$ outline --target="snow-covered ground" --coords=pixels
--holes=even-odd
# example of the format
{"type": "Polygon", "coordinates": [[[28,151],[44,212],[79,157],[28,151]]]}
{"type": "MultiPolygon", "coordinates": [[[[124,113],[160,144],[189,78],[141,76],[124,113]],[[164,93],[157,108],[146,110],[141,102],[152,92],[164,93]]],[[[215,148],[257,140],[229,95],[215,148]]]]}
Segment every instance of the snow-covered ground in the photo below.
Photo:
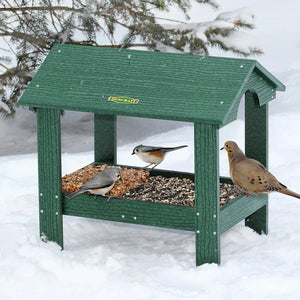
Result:
{"type": "MultiPolygon", "coordinates": [[[[221,265],[207,264],[195,269],[195,234],[188,232],[64,216],[64,234],[65,250],[61,252],[56,244],[40,242],[38,222],[37,161],[35,145],[35,131],[34,114],[22,112],[16,122],[0,119],[0,177],[0,299],[160,299],[300,299],[300,200],[274,193],[270,197],[269,222],[269,235],[258,235],[241,223],[221,235],[221,265]],[[4,144],[11,146],[3,148],[4,144]]],[[[300,106],[299,102],[300,66],[299,62],[300,30],[298,14],[300,9],[299,1],[294,0],[278,1],[264,0],[246,0],[242,5],[251,7],[256,16],[257,30],[248,33],[257,38],[266,55],[257,58],[264,66],[287,85],[286,93],[278,93],[276,100],[270,103],[269,158],[269,169],[279,180],[293,190],[300,192],[300,106]]],[[[135,137],[124,137],[118,148],[118,163],[143,166],[136,156],[130,156],[133,147],[138,143],[157,145],[173,145],[188,144],[189,147],[169,154],[165,161],[161,164],[161,168],[193,171],[193,127],[186,126],[147,137],[141,136],[139,141],[133,141],[135,137]]],[[[92,122],[90,116],[85,114],[76,114],[63,119],[63,175],[87,164],[93,160],[91,134],[92,122]],[[75,127],[73,118],[79,122],[75,127]]],[[[222,129],[220,133],[220,145],[226,140],[235,140],[243,146],[243,121],[239,120],[222,129]]],[[[220,173],[228,176],[228,165],[226,153],[220,152],[220,173]]],[[[241,1],[232,0],[222,3],[220,12],[240,7],[241,1]]],[[[191,19],[210,18],[211,10],[200,13],[200,7],[196,6],[191,19]]],[[[129,132],[135,128],[134,119],[124,121],[129,132]]],[[[178,127],[169,124],[167,128],[178,127]]]]}
{"type": "MultiPolygon", "coordinates": [[[[0,299],[180,299],[299,299],[300,295],[300,217],[300,201],[280,194],[270,195],[270,235],[259,235],[240,223],[221,236],[222,265],[218,266],[211,264],[195,268],[195,236],[190,232],[164,229],[73,217],[64,217],[64,235],[65,251],[60,251],[58,246],[53,243],[46,244],[40,241],[38,234],[37,159],[36,154],[0,157],[0,186],[1,192],[0,209],[0,299]]],[[[284,183],[292,189],[299,191],[300,157],[300,142],[292,138],[300,133],[300,123],[297,119],[298,114],[279,116],[271,121],[271,128],[276,128],[280,142],[276,141],[270,143],[271,151],[272,172],[284,183]],[[276,125],[281,122],[286,122],[289,128],[294,128],[289,132],[290,142],[283,129],[276,125]]],[[[167,133],[145,138],[145,143],[149,143],[169,145],[188,144],[188,147],[169,154],[166,160],[162,164],[163,168],[193,171],[193,127],[187,126],[167,133]]],[[[63,154],[63,175],[92,162],[93,152],[63,154]]],[[[118,152],[119,162],[141,166],[145,164],[130,154],[136,143],[121,146],[118,152]]],[[[226,136],[242,142],[242,129],[233,132],[226,129],[221,132],[220,139],[224,140],[226,136]]],[[[226,153],[221,152],[220,159],[222,173],[227,175],[228,170],[226,153]]],[[[242,128],[242,121],[236,121],[236,127],[242,128]]]]}

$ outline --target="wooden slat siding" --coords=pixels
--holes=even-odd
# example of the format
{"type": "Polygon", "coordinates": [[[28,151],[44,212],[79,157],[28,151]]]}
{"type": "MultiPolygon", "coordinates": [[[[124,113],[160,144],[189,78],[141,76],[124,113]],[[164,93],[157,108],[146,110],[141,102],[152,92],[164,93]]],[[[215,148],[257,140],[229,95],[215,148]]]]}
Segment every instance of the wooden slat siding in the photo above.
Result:
{"type": "MultiPolygon", "coordinates": [[[[255,218],[255,215],[259,216],[262,208],[263,211],[266,207],[268,201],[266,195],[259,195],[255,196],[249,195],[248,197],[240,195],[226,204],[220,208],[220,234],[226,231],[241,221],[247,218],[253,214],[253,218],[255,218]]],[[[259,217],[258,222],[262,222],[260,221],[264,219],[259,217]]]]}
{"type": "MultiPolygon", "coordinates": [[[[258,72],[257,73],[257,68],[253,68],[255,69],[250,74],[241,90],[240,96],[244,95],[248,91],[250,91],[257,94],[258,96],[259,105],[261,106],[275,99],[276,95],[276,85],[273,84],[268,80],[264,77],[260,76],[258,72]]],[[[226,116],[223,121],[223,124],[227,124],[236,119],[239,106],[240,105],[241,97],[236,99],[236,100],[226,116]]]]}
{"type": "Polygon", "coordinates": [[[87,195],[81,195],[71,199],[63,198],[63,213],[67,215],[91,218],[114,221],[137,224],[183,230],[194,231],[195,227],[195,208],[193,207],[171,205],[151,202],[139,201],[127,199],[115,198],[110,199],[108,203],[106,199],[99,197],[95,200],[93,196],[87,195]]]}
{"type": "Polygon", "coordinates": [[[51,109],[37,109],[37,121],[38,143],[38,162],[39,184],[39,205],[40,227],[40,232],[41,238],[45,241],[54,241],[63,248],[63,231],[62,208],[61,177],[61,151],[60,128],[60,111],[51,109]]]}
{"type": "Polygon", "coordinates": [[[110,115],[104,115],[94,114],[94,155],[95,161],[101,161],[105,163],[115,165],[117,160],[116,155],[117,144],[116,143],[116,116],[110,115]]]}
{"type": "MultiPolygon", "coordinates": [[[[63,214],[73,216],[121,222],[127,223],[166,228],[170,228],[180,230],[195,231],[196,222],[195,213],[196,209],[193,207],[179,206],[136,200],[113,198],[108,202],[99,196],[95,201],[94,196],[88,195],[82,195],[72,199],[63,198],[63,214]]],[[[248,197],[244,196],[240,196],[234,199],[227,204],[220,208],[220,234],[226,231],[253,213],[264,207],[267,201],[265,195],[253,196],[248,197]]]]}
{"type": "Polygon", "coordinates": [[[272,84],[267,80],[266,80],[262,77],[256,72],[252,72],[245,86],[244,91],[245,93],[248,90],[257,94],[258,96],[259,105],[261,106],[272,100],[274,100],[276,95],[276,85],[272,84]]]}
{"type": "MultiPolygon", "coordinates": [[[[144,117],[206,123],[222,124],[225,116],[238,107],[240,99],[244,92],[241,88],[257,64],[255,60],[238,59],[191,55],[185,55],[144,51],[112,49],[71,45],[55,45],[20,100],[20,104],[38,107],[46,107],[70,110],[90,111],[95,113],[144,117]],[[138,104],[117,104],[106,100],[111,96],[125,96],[141,100],[138,104]],[[55,83],[56,88],[52,89],[55,83]]],[[[280,82],[274,79],[274,84],[280,86],[280,82]]],[[[233,116],[228,122],[237,116],[233,116]]]]}
{"type": "Polygon", "coordinates": [[[273,85],[276,83],[275,85],[277,90],[280,91],[285,91],[286,89],[285,85],[280,82],[269,72],[257,61],[256,60],[255,69],[254,71],[258,73],[258,75],[262,77],[273,85]]]}
{"type": "MultiPolygon", "coordinates": [[[[259,106],[259,101],[257,95],[248,91],[245,95],[245,154],[250,158],[255,159],[259,161],[268,168],[268,104],[262,105],[264,106],[259,106]]],[[[268,201],[266,200],[265,208],[262,208],[255,213],[245,219],[245,225],[250,227],[259,233],[268,233],[268,201]]],[[[264,195],[265,199],[268,199],[268,195],[264,195]]]]}
{"type": "Polygon", "coordinates": [[[196,237],[196,266],[200,265],[204,263],[220,263],[220,247],[219,208],[219,156],[218,129],[216,125],[194,124],[194,142],[195,148],[194,152],[195,158],[195,187],[196,227],[195,231],[196,237]]]}

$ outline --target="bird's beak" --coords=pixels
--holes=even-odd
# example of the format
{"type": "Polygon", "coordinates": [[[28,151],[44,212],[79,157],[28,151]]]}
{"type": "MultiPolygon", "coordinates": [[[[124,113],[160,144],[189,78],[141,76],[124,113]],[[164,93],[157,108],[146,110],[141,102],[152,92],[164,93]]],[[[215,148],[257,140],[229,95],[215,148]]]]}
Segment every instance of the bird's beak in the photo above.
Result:
{"type": "Polygon", "coordinates": [[[131,155],[134,155],[136,153],[132,152],[131,155]]]}
{"type": "Polygon", "coordinates": [[[219,149],[222,150],[225,148],[223,147],[221,148],[219,149]]]}

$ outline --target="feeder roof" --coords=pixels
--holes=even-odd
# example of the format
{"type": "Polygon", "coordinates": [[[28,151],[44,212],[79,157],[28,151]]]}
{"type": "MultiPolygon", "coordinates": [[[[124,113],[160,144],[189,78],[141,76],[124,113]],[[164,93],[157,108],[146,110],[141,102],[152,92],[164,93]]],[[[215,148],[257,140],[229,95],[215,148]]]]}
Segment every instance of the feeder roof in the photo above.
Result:
{"type": "Polygon", "coordinates": [[[102,114],[122,115],[183,121],[224,125],[236,119],[239,105],[242,96],[248,90],[257,94],[260,106],[275,98],[276,91],[285,91],[285,86],[255,60],[154,52],[84,46],[56,44],[52,49],[21,98],[19,104],[37,108],[49,108],[92,112],[102,114]]]}

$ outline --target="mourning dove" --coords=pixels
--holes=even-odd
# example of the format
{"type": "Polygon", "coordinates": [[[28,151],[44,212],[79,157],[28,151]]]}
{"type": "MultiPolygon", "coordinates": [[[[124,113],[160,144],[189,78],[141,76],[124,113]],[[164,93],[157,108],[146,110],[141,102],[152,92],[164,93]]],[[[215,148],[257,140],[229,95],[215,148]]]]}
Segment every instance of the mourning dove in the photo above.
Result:
{"type": "MultiPolygon", "coordinates": [[[[122,178],[121,177],[120,169],[116,168],[108,168],[95,175],[95,176],[84,183],[83,184],[79,190],[66,195],[66,198],[70,199],[86,192],[90,192],[90,193],[95,195],[95,199],[97,195],[106,196],[106,193],[110,191],[114,186],[117,180],[122,178]]],[[[112,197],[108,196],[108,199],[112,197]]]]}
{"type": "Polygon", "coordinates": [[[149,165],[154,165],[151,170],[153,169],[163,161],[167,153],[172,151],[187,147],[187,145],[185,145],[174,147],[161,147],[153,146],[137,145],[133,150],[132,155],[136,154],[139,158],[148,164],[145,168],[151,166],[149,165]]]}
{"type": "Polygon", "coordinates": [[[300,195],[290,190],[276,179],[259,161],[252,159],[246,157],[242,151],[235,142],[231,141],[227,141],[221,149],[225,149],[228,154],[230,173],[232,180],[237,187],[246,195],[251,194],[255,195],[258,194],[267,194],[274,191],[282,193],[290,196],[295,197],[300,199],[300,195]]]}

